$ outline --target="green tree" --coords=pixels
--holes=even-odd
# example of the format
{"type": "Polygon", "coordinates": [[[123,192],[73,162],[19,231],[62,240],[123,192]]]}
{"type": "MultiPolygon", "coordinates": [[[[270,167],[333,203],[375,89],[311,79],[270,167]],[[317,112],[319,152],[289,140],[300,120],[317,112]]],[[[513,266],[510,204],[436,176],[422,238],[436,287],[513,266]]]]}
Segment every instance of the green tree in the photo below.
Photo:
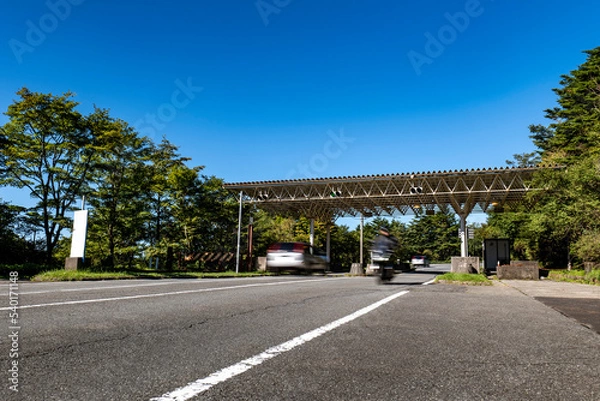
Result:
{"type": "Polygon", "coordinates": [[[343,225],[342,226],[334,225],[331,228],[330,270],[335,271],[349,271],[352,263],[358,263],[360,258],[359,248],[360,242],[360,235],[359,231],[350,231],[348,227],[343,225]]]}
{"type": "Polygon", "coordinates": [[[551,161],[566,164],[577,163],[580,157],[587,157],[590,152],[597,152],[600,142],[600,46],[592,50],[584,51],[588,56],[587,60],[577,69],[568,74],[561,77],[560,83],[561,87],[553,90],[558,95],[558,106],[545,110],[546,117],[552,121],[548,126],[539,125],[529,127],[532,133],[531,137],[540,148],[545,161],[551,161]]]}
{"type": "Polygon", "coordinates": [[[447,211],[437,213],[433,215],[422,214],[416,216],[409,225],[406,235],[407,247],[411,250],[413,254],[419,254],[426,255],[432,260],[444,261],[460,253],[460,239],[458,236],[459,224],[455,214],[447,211]]]}
{"type": "Polygon", "coordinates": [[[98,265],[111,268],[124,264],[131,266],[134,258],[139,250],[139,243],[143,238],[142,226],[148,217],[146,198],[139,195],[149,185],[146,165],[151,145],[148,139],[140,137],[126,122],[110,117],[107,110],[97,109],[89,120],[98,134],[96,146],[97,150],[94,166],[93,183],[89,197],[89,203],[92,208],[90,213],[87,251],[89,257],[98,265]]]}
{"type": "Polygon", "coordinates": [[[506,160],[506,164],[511,167],[532,167],[536,166],[541,162],[541,158],[537,151],[534,152],[518,154],[513,154],[513,160],[506,160]]]}
{"type": "Polygon", "coordinates": [[[173,193],[176,192],[170,179],[173,169],[183,168],[189,159],[178,154],[178,147],[163,138],[160,144],[153,146],[150,152],[146,173],[150,179],[148,186],[142,190],[140,195],[146,197],[150,218],[147,222],[145,230],[149,244],[148,255],[160,257],[165,261],[167,269],[171,267],[173,262],[173,249],[172,245],[176,228],[173,213],[173,193]]]}
{"type": "Polygon", "coordinates": [[[29,212],[36,224],[43,229],[45,237],[46,263],[51,264],[53,251],[64,229],[71,224],[65,215],[80,195],[86,192],[94,151],[94,134],[88,125],[86,118],[75,110],[77,103],[73,101],[71,92],[60,96],[32,92],[24,88],[16,93],[20,98],[8,107],[6,114],[10,120],[0,130],[4,143],[0,150],[0,157],[4,166],[0,184],[28,189],[32,198],[36,199],[37,203],[29,212]]]}
{"type": "Polygon", "coordinates": [[[582,261],[600,261],[600,212],[600,83],[600,47],[587,51],[587,60],[570,74],[561,76],[560,87],[555,89],[558,105],[545,111],[545,115],[551,122],[547,125],[530,125],[531,138],[537,147],[543,163],[550,165],[562,165],[563,169],[545,169],[536,174],[532,186],[544,189],[529,195],[528,203],[534,207],[520,206],[513,209],[515,213],[493,216],[489,219],[487,229],[508,236],[514,241],[513,253],[518,257],[525,257],[539,260],[547,267],[561,267],[582,261]]]}
{"type": "Polygon", "coordinates": [[[288,242],[295,241],[295,219],[273,214],[259,209],[254,214],[254,254],[258,256],[265,256],[269,246],[277,242],[288,242]]]}
{"type": "Polygon", "coordinates": [[[26,221],[22,217],[22,213],[24,208],[4,202],[0,199],[0,248],[3,250],[0,253],[0,264],[18,264],[27,262],[38,263],[43,261],[43,255],[37,250],[36,245],[33,241],[24,239],[26,237],[19,235],[28,233],[26,221]]]}
{"type": "Polygon", "coordinates": [[[538,195],[536,199],[537,204],[529,229],[540,238],[538,242],[546,245],[538,250],[538,256],[543,257],[546,251],[562,249],[562,253],[550,252],[554,257],[546,262],[551,265],[558,265],[571,262],[574,257],[576,261],[588,260],[599,261],[600,244],[597,240],[600,233],[600,184],[600,47],[585,52],[588,56],[586,61],[569,75],[563,75],[560,83],[561,87],[553,90],[558,96],[558,106],[546,111],[546,117],[552,121],[547,127],[537,127],[532,130],[532,139],[541,145],[541,154],[544,162],[563,164],[567,169],[556,171],[548,171],[538,175],[536,183],[548,189],[545,193],[538,195]]]}

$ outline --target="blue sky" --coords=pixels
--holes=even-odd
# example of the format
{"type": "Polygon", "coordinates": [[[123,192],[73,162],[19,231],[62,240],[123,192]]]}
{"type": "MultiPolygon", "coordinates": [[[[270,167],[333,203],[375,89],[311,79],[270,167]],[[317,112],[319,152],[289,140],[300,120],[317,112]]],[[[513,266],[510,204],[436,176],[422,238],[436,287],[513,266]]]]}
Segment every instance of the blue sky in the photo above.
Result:
{"type": "MultiPolygon", "coordinates": [[[[593,1],[450,0],[446,1],[257,0],[190,1],[92,0],[22,0],[5,7],[0,19],[0,110],[5,111],[23,85],[34,91],[58,94],[73,91],[83,113],[91,111],[94,104],[137,127],[139,131],[159,142],[163,136],[179,147],[181,154],[192,158],[191,165],[205,165],[204,172],[229,182],[500,167],[514,154],[533,151],[527,125],[545,122],[543,110],[554,106],[556,98],[551,89],[558,86],[559,78],[585,61],[584,50],[600,46],[600,3],[593,1]]],[[[4,201],[14,201],[14,192],[2,189],[4,201]]]]}

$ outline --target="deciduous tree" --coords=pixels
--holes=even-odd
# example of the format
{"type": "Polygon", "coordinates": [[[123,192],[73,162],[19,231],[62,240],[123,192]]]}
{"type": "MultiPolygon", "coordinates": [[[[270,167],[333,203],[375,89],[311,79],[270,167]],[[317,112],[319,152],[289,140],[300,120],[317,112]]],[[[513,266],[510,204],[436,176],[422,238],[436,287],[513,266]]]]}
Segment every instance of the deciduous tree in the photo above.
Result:
{"type": "Polygon", "coordinates": [[[30,214],[45,233],[46,262],[51,264],[53,251],[64,229],[70,225],[66,214],[77,199],[86,190],[94,153],[93,145],[95,137],[86,120],[76,109],[78,104],[72,100],[73,95],[68,92],[60,96],[31,92],[26,87],[17,92],[19,99],[9,106],[6,114],[10,120],[0,130],[4,143],[0,150],[0,158],[4,162],[1,184],[28,189],[31,197],[37,201],[36,205],[30,210],[30,214]]]}

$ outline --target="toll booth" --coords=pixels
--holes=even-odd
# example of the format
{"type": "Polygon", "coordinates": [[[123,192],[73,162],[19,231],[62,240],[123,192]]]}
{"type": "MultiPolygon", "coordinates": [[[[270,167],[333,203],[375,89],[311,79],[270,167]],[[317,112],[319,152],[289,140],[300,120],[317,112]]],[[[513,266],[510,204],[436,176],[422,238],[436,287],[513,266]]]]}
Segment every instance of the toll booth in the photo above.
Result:
{"type": "Polygon", "coordinates": [[[510,264],[510,239],[485,239],[483,244],[484,264],[484,268],[486,272],[492,271],[496,271],[498,265],[506,265],[510,264]]]}

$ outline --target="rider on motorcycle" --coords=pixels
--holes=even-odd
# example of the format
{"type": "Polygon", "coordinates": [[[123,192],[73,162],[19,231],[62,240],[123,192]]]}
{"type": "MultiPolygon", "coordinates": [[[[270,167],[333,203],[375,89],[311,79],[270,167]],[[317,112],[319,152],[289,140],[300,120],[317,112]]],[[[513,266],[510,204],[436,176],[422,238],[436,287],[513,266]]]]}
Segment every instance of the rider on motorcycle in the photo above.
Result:
{"type": "Polygon", "coordinates": [[[379,265],[379,276],[382,281],[391,280],[394,273],[393,266],[389,266],[389,259],[398,244],[397,239],[391,235],[386,227],[381,227],[378,235],[373,242],[372,253],[372,260],[379,265]]]}

